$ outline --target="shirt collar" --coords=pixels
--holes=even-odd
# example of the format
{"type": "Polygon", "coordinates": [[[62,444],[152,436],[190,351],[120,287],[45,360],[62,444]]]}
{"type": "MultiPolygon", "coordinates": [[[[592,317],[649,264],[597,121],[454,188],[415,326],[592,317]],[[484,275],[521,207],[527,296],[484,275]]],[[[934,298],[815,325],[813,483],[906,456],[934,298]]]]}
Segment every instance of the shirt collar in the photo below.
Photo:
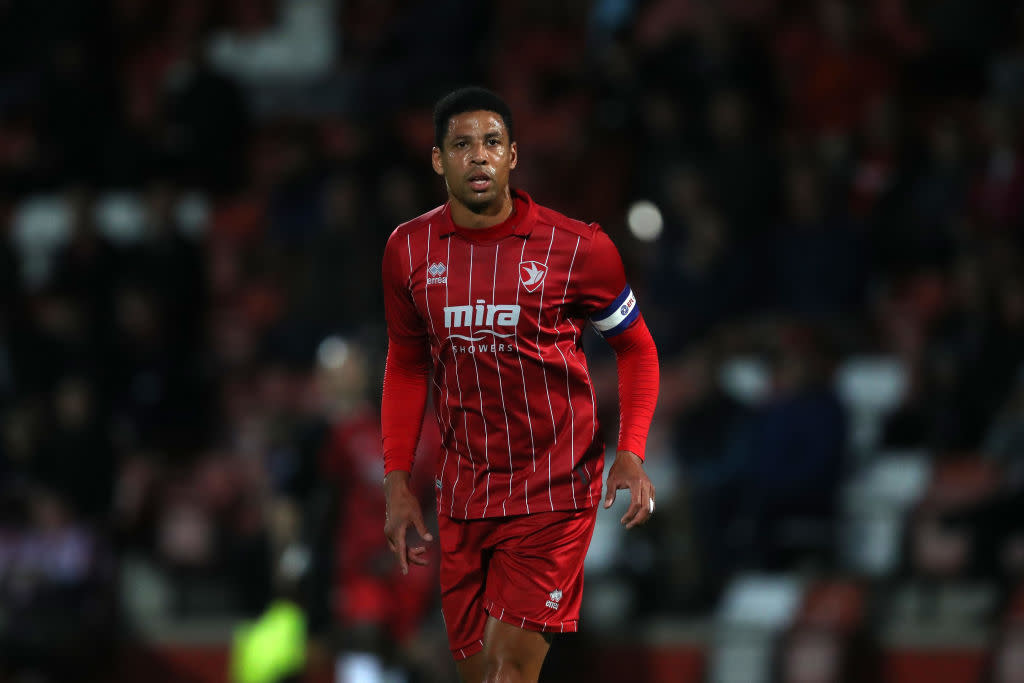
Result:
{"type": "MultiPolygon", "coordinates": [[[[521,237],[526,237],[531,233],[535,223],[536,205],[530,196],[524,191],[512,187],[511,192],[513,201],[519,200],[525,207],[513,217],[514,225],[511,234],[521,237]]],[[[439,235],[440,238],[447,238],[456,232],[456,227],[452,220],[449,201],[442,208],[443,228],[439,235]]]]}

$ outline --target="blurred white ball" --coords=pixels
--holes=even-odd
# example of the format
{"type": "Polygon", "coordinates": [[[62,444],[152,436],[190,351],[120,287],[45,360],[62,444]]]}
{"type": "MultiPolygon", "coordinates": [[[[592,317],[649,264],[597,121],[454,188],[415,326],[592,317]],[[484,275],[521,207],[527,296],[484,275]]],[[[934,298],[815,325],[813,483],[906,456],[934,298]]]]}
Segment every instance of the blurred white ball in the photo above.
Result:
{"type": "Polygon", "coordinates": [[[633,236],[642,241],[654,241],[661,235],[663,227],[663,217],[661,211],[653,202],[646,200],[640,200],[633,203],[628,210],[627,219],[628,226],[633,236]]]}
{"type": "Polygon", "coordinates": [[[317,360],[321,367],[333,370],[340,368],[348,358],[349,354],[349,347],[346,341],[337,336],[330,336],[323,340],[320,344],[317,350],[317,360]]]}

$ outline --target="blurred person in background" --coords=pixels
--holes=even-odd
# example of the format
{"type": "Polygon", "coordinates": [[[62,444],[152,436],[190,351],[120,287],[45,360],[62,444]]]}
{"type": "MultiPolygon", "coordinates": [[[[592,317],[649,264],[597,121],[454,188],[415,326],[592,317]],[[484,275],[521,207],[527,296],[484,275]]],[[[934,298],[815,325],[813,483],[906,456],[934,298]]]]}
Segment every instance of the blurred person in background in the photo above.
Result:
{"type": "Polygon", "coordinates": [[[46,487],[32,486],[15,498],[5,497],[3,515],[0,519],[0,602],[3,606],[4,617],[0,626],[0,680],[28,680],[52,683],[69,680],[106,681],[112,675],[116,616],[114,579],[111,552],[95,526],[84,522],[76,516],[63,495],[46,487]]]}
{"type": "Polygon", "coordinates": [[[109,343],[113,320],[113,292],[126,263],[122,253],[100,229],[95,217],[95,191],[91,188],[79,185],[68,188],[65,193],[70,213],[70,235],[66,244],[61,246],[55,254],[49,279],[54,288],[74,298],[84,318],[90,344],[97,350],[109,343]]]}
{"type": "MultiPolygon", "coordinates": [[[[335,670],[338,682],[354,680],[358,672],[378,677],[416,670],[438,678],[444,675],[427,633],[420,632],[430,607],[434,605],[437,576],[436,561],[429,570],[403,575],[380,531],[379,522],[385,515],[385,496],[380,484],[381,443],[380,416],[371,399],[369,358],[363,346],[349,338],[329,337],[319,346],[316,379],[325,432],[317,452],[319,480],[327,485],[327,509],[309,510],[322,518],[309,520],[330,530],[322,547],[328,551],[321,564],[328,570],[314,600],[328,604],[333,626],[332,648],[338,651],[335,670]]],[[[427,424],[420,442],[420,457],[410,486],[422,506],[428,505],[433,493],[433,459],[439,446],[436,428],[427,424]]]]}
{"type": "Polygon", "coordinates": [[[839,491],[845,469],[847,434],[846,415],[831,384],[833,360],[820,334],[796,329],[784,335],[778,349],[770,356],[772,389],[768,398],[742,423],[729,447],[736,450],[728,458],[737,463],[735,524],[732,536],[740,566],[770,570],[784,569],[807,557],[830,566],[839,491]]]}
{"type": "MultiPolygon", "coordinates": [[[[1015,384],[1005,403],[995,415],[982,444],[983,454],[999,467],[1001,483],[992,494],[978,502],[956,506],[944,515],[944,520],[951,528],[966,528],[972,544],[969,571],[974,575],[998,581],[1011,591],[1024,574],[1024,518],[1020,513],[1024,508],[1024,365],[1018,365],[1015,384]]],[[[1019,289],[1014,297],[1022,296],[1019,289]]]]}
{"type": "Polygon", "coordinates": [[[112,343],[117,352],[105,362],[106,367],[114,368],[120,408],[149,405],[160,415],[145,416],[137,413],[127,420],[137,429],[136,436],[149,445],[156,443],[181,449],[195,447],[206,435],[210,413],[208,371],[203,365],[205,324],[204,313],[208,304],[206,277],[206,256],[202,243],[182,232],[176,209],[182,196],[181,188],[170,179],[158,179],[149,183],[145,188],[143,230],[138,241],[122,250],[118,284],[114,291],[115,324],[112,343]]]}
{"type": "Polygon", "coordinates": [[[323,338],[329,330],[336,329],[347,335],[353,334],[381,308],[380,296],[367,291],[355,300],[348,297],[338,297],[337,292],[353,292],[363,290],[366,280],[367,263],[376,263],[383,246],[359,234],[368,212],[364,204],[360,181],[356,174],[337,173],[326,180],[320,200],[322,204],[323,226],[310,240],[301,259],[303,266],[299,283],[300,314],[323,338]]]}
{"type": "Polygon", "coordinates": [[[686,235],[673,234],[659,252],[650,274],[652,293],[661,310],[669,313],[658,320],[666,338],[666,346],[673,351],[686,348],[704,338],[725,320],[733,319],[749,307],[754,294],[755,266],[749,250],[737,244],[723,215],[712,206],[703,206],[692,212],[683,227],[686,235]]]}
{"type": "Polygon", "coordinates": [[[1024,627],[1018,618],[1005,625],[1003,629],[996,639],[988,669],[983,679],[984,683],[1024,683],[1024,627]]]}
{"type": "Polygon", "coordinates": [[[87,378],[80,376],[67,376],[60,381],[52,397],[53,402],[47,422],[50,426],[42,436],[32,463],[33,478],[59,494],[74,511],[76,517],[102,525],[107,524],[112,507],[113,485],[117,463],[113,444],[105,427],[101,422],[95,389],[87,378]]]}
{"type": "Polygon", "coordinates": [[[705,609],[715,604],[726,581],[739,567],[736,549],[730,545],[727,530],[732,526],[739,504],[741,474],[744,466],[741,449],[737,446],[738,436],[749,418],[750,410],[723,390],[719,377],[721,369],[720,349],[713,340],[694,348],[685,355],[676,382],[680,402],[674,420],[672,439],[673,451],[680,460],[685,473],[687,510],[677,510],[678,514],[689,518],[694,540],[691,562],[695,564],[693,581],[687,586],[676,582],[678,607],[695,610],[705,609]]]}
{"type": "Polygon", "coordinates": [[[632,502],[620,521],[629,528],[646,522],[654,510],[654,489],[641,464],[658,388],[657,352],[628,285],[618,251],[597,224],[584,224],[537,205],[525,193],[509,188],[509,175],[519,161],[512,116],[507,104],[491,91],[467,87],[444,96],[435,107],[432,169],[446,181],[448,203],[395,229],[384,254],[383,273],[389,345],[385,372],[382,418],[387,504],[385,534],[402,567],[427,564],[427,547],[406,539],[406,531],[416,531],[423,542],[433,541],[408,481],[431,382],[443,447],[437,474],[442,604],[452,654],[463,680],[537,681],[554,632],[576,632],[582,594],[583,566],[601,497],[604,448],[596,420],[596,403],[581,347],[581,329],[589,318],[617,352],[621,419],[617,457],[608,473],[605,507],[611,506],[618,488],[630,489],[632,502]]]}
{"type": "Polygon", "coordinates": [[[249,133],[249,114],[242,90],[232,77],[220,71],[209,61],[205,36],[193,36],[185,40],[183,59],[169,71],[162,107],[164,119],[164,152],[181,177],[190,185],[198,185],[220,193],[235,192],[246,179],[245,151],[249,133]]]}
{"type": "Polygon", "coordinates": [[[786,171],[785,182],[786,216],[773,244],[774,276],[778,308],[783,312],[808,319],[836,318],[851,314],[863,305],[864,268],[862,239],[845,214],[837,211],[830,205],[819,169],[811,163],[797,163],[786,171]]]}
{"type": "Polygon", "coordinates": [[[994,251],[986,249],[963,249],[950,268],[951,291],[948,304],[930,328],[927,351],[938,398],[934,403],[936,418],[931,445],[947,451],[978,449],[992,416],[1001,406],[1013,385],[1016,369],[1024,359],[1024,349],[1020,344],[1024,318],[1021,314],[1019,287],[1010,267],[1003,286],[994,251]]]}
{"type": "Polygon", "coordinates": [[[939,117],[927,127],[924,156],[920,169],[909,182],[905,209],[898,224],[884,224],[888,234],[880,234],[874,264],[879,269],[913,265],[937,266],[948,263],[954,249],[953,239],[963,219],[967,205],[969,175],[965,155],[965,144],[961,127],[952,116],[939,117]]]}
{"type": "Polygon", "coordinates": [[[777,164],[770,149],[762,139],[763,131],[754,128],[756,122],[752,120],[751,104],[746,93],[734,89],[724,88],[709,97],[706,114],[708,135],[702,155],[702,166],[708,179],[709,191],[716,205],[720,206],[731,229],[742,231],[740,237],[747,237],[761,225],[765,216],[773,213],[778,189],[778,177],[777,164]]]}

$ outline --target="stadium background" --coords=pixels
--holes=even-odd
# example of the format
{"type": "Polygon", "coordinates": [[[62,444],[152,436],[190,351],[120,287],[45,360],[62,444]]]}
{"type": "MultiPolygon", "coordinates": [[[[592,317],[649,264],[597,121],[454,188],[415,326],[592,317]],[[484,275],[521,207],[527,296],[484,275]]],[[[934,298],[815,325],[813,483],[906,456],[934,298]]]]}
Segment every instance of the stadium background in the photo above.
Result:
{"type": "MultiPolygon", "coordinates": [[[[428,167],[432,101],[452,86],[481,82],[505,96],[512,105],[522,160],[513,180],[544,204],[604,226],[617,242],[660,350],[663,386],[647,459],[660,504],[651,525],[624,535],[613,512],[603,513],[588,564],[583,633],[554,647],[544,681],[1007,683],[1024,681],[1024,269],[1024,168],[1019,139],[1024,91],[1024,3],[968,0],[582,0],[467,3],[450,0],[50,0],[5,0],[0,12],[0,679],[14,681],[270,681],[306,669],[297,680],[448,680],[451,675],[429,570],[397,583],[383,547],[376,412],[385,343],[379,286],[379,255],[393,226],[442,202],[444,189],[428,167]]],[[[592,336],[587,342],[609,435],[615,433],[615,367],[609,352],[592,336]]]]}

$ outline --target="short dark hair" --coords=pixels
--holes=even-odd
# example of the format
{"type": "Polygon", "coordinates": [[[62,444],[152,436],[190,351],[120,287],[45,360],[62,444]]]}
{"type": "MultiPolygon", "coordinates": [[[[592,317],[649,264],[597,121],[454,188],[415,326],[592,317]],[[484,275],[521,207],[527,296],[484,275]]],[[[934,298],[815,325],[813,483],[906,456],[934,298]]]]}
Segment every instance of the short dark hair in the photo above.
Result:
{"type": "Polygon", "coordinates": [[[435,104],[434,112],[435,145],[440,148],[447,130],[449,121],[452,117],[463,113],[475,111],[491,111],[502,117],[510,142],[515,140],[513,129],[513,121],[511,111],[507,104],[498,94],[481,87],[471,86],[458,89],[446,95],[435,104]]]}

